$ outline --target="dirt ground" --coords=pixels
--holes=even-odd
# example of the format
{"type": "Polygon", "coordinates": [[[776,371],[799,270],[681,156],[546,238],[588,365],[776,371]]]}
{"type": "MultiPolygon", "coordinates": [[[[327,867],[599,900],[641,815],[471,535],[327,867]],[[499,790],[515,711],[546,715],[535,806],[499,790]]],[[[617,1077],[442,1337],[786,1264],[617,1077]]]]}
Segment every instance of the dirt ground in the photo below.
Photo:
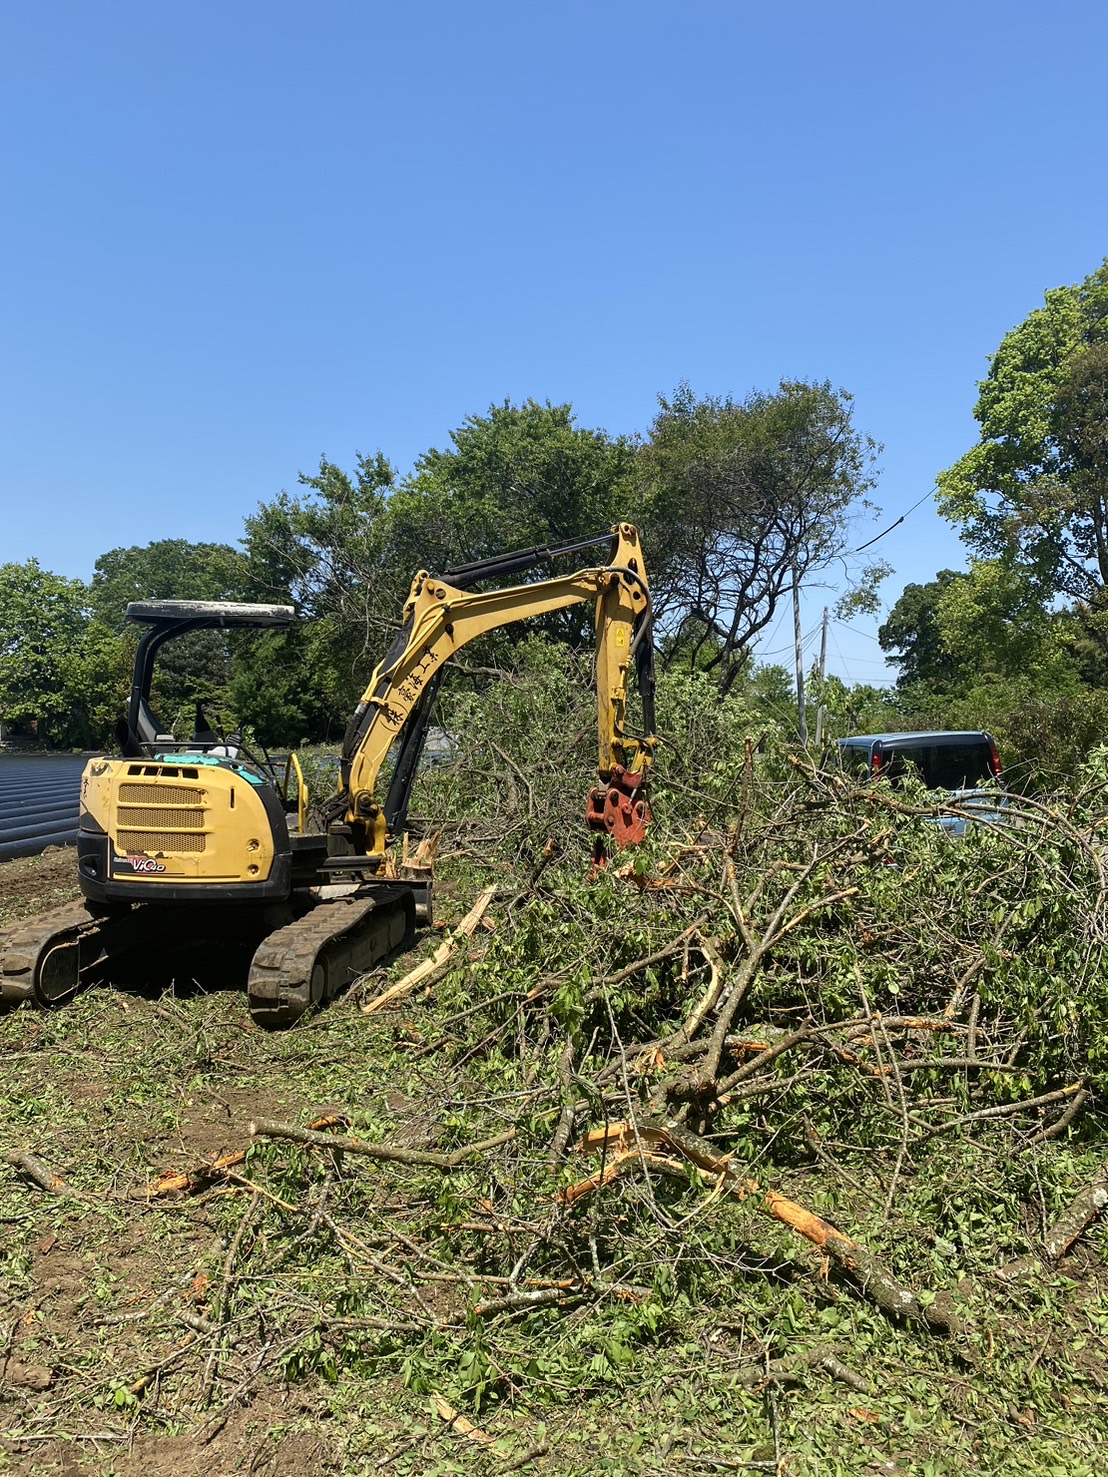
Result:
{"type": "MultiPolygon", "coordinates": [[[[250,1029],[241,995],[206,995],[188,982],[168,996],[96,989],[59,1012],[21,1011],[2,1019],[6,1147],[29,1148],[66,1177],[68,1193],[54,1199],[23,1174],[9,1170],[0,1209],[7,1239],[1,1300],[6,1307],[0,1362],[0,1470],[23,1475],[96,1471],[114,1477],[209,1477],[238,1472],[294,1477],[336,1470],[326,1437],[309,1418],[315,1402],[296,1389],[260,1382],[224,1408],[191,1408],[188,1388],[167,1400],[176,1355],[197,1338],[182,1319],[205,1314],[208,1263],[226,1250],[219,1226],[202,1205],[150,1202],[146,1190],[159,1173],[202,1164],[247,1144],[252,1117],[286,1112],[291,1101],[266,1069],[250,1072],[250,1029]],[[128,1388],[172,1406],[163,1433],[119,1430],[128,1388]],[[218,1089],[187,1079],[210,1034],[238,1053],[222,1074],[218,1089]]],[[[0,864],[0,926],[41,913],[76,896],[74,850],[58,848],[42,856],[0,864]]]]}
{"type": "Polygon", "coordinates": [[[319,1434],[287,1432],[289,1418],[300,1413],[295,1393],[282,1396],[267,1394],[256,1399],[247,1410],[235,1410],[222,1428],[195,1437],[137,1435],[125,1443],[89,1430],[80,1443],[49,1441],[34,1449],[19,1443],[5,1443],[6,1452],[15,1463],[9,1470],[18,1477],[72,1476],[92,1469],[116,1477],[216,1477],[220,1474],[249,1473],[257,1477],[313,1477],[336,1469],[326,1441],[319,1434]]]}
{"type": "Polygon", "coordinates": [[[0,863],[0,926],[17,918],[31,916],[79,895],[76,879],[76,853],[74,848],[54,847],[39,857],[26,858],[0,863]]]}

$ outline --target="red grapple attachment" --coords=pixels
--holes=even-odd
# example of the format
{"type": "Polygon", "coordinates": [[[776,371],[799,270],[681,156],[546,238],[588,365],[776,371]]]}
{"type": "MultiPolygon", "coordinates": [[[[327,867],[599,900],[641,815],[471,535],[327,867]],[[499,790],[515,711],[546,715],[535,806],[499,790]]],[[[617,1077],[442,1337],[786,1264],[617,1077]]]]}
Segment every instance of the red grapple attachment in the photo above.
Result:
{"type": "Polygon", "coordinates": [[[589,793],[586,817],[588,827],[597,834],[593,855],[598,863],[603,866],[604,838],[610,837],[619,849],[640,843],[644,840],[652,816],[646,796],[645,773],[630,773],[621,766],[615,765],[606,786],[593,788],[589,793]]]}

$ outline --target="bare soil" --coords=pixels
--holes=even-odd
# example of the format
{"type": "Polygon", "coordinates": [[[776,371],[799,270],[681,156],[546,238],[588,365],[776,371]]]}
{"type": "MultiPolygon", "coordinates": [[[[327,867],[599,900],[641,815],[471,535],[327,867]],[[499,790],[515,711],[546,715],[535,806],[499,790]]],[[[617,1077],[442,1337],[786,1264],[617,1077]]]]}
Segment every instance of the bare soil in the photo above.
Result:
{"type": "Polygon", "coordinates": [[[76,876],[76,848],[50,847],[42,856],[0,862],[0,925],[18,918],[31,916],[76,898],[79,894],[76,876]]]}
{"type": "MultiPolygon", "coordinates": [[[[227,1252],[214,1206],[204,1196],[150,1199],[149,1188],[163,1171],[182,1171],[247,1147],[252,1118],[301,1114],[304,1099],[273,1069],[237,990],[204,992],[189,978],[162,992],[97,987],[59,1011],[21,1010],[3,1019],[5,1148],[29,1149],[65,1178],[68,1194],[55,1198],[16,1171],[6,1170],[0,1215],[7,1261],[0,1276],[0,1471],[23,1475],[94,1471],[119,1477],[212,1477],[237,1472],[293,1477],[338,1470],[327,1441],[310,1417],[314,1401],[296,1389],[261,1378],[228,1404],[195,1401],[195,1370],[182,1380],[173,1356],[197,1338],[184,1319],[206,1314],[214,1268],[227,1252]],[[134,1429],[122,1440],[116,1392],[134,1388],[159,1364],[140,1393],[149,1407],[165,1407],[165,1434],[134,1429]],[[41,1436],[53,1426],[65,1435],[41,1436]]],[[[0,864],[0,927],[41,913],[77,897],[74,850],[57,848],[44,855],[0,864]]]]}
{"type": "Polygon", "coordinates": [[[199,1436],[135,1436],[127,1442],[100,1439],[91,1431],[80,1443],[51,1441],[37,1448],[10,1443],[6,1450],[15,1463],[10,1469],[14,1477],[72,1477],[92,1469],[113,1477],[221,1477],[225,1474],[250,1473],[254,1477],[320,1477],[339,1468],[325,1438],[317,1431],[289,1430],[290,1426],[303,1422],[311,1408],[292,1391],[269,1392],[255,1399],[248,1409],[234,1410],[223,1425],[199,1436]]]}

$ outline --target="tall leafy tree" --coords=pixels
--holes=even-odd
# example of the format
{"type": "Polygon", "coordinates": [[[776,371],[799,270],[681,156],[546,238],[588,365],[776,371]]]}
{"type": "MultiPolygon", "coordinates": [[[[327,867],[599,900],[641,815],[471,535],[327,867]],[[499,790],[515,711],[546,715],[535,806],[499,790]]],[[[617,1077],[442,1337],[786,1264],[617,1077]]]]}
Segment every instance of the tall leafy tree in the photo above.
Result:
{"type": "MultiPolygon", "coordinates": [[[[634,442],[577,424],[572,405],[526,401],[518,406],[508,401],[492,406],[485,415],[471,415],[452,435],[449,449],[429,449],[392,496],[389,507],[390,555],[398,569],[440,571],[514,549],[551,545],[606,532],[617,521],[636,521],[639,505],[636,491],[634,442]]],[[[588,640],[592,612],[574,609],[543,620],[539,628],[575,644],[588,640]]],[[[605,551],[582,553],[581,563],[602,561],[605,551]]]]}
{"type": "Polygon", "coordinates": [[[153,599],[208,600],[233,600],[243,598],[247,570],[242,553],[229,545],[218,543],[193,543],[184,539],[163,539],[144,546],[118,547],[97,558],[89,592],[92,609],[99,620],[111,629],[122,630],[126,627],[126,607],[129,602],[153,599]]]}
{"type": "Polygon", "coordinates": [[[244,541],[250,597],[293,604],[302,620],[295,630],[256,643],[236,679],[237,703],[253,724],[276,741],[292,741],[302,736],[323,737],[341,730],[378,657],[383,654],[410,580],[390,557],[386,507],[396,474],[382,453],[358,457],[352,474],[323,457],[316,474],[300,474],[298,492],[282,491],[246,520],[244,541]],[[264,692],[252,681],[251,672],[267,683],[264,692]]]}
{"type": "Polygon", "coordinates": [[[34,720],[41,740],[64,738],[68,729],[72,667],[89,622],[87,589],[80,581],[68,579],[43,569],[34,558],[22,564],[10,563],[0,566],[0,715],[10,722],[34,720]]]}
{"type": "Polygon", "coordinates": [[[517,406],[508,401],[491,407],[486,415],[471,415],[452,435],[448,450],[431,449],[419,459],[411,476],[403,481],[391,501],[390,514],[398,554],[435,571],[515,548],[558,542],[602,532],[616,521],[635,521],[634,444],[628,439],[578,425],[571,405],[528,400],[517,406]]]}
{"type": "Polygon", "coordinates": [[[909,583],[891,609],[887,618],[878,630],[878,641],[890,660],[899,670],[898,685],[903,687],[924,683],[939,690],[959,680],[962,668],[958,655],[946,646],[940,619],[940,602],[951,585],[965,578],[964,574],[943,569],[927,584],[909,583]]]}
{"type": "MultiPolygon", "coordinates": [[[[121,650],[129,663],[133,653],[135,631],[127,626],[126,607],[130,602],[157,599],[200,600],[242,600],[248,571],[241,551],[223,543],[195,543],[179,538],[153,541],[147,545],[115,548],[98,557],[88,593],[92,609],[101,625],[121,635],[121,650]]],[[[233,728],[240,721],[230,702],[228,687],[233,669],[237,639],[218,631],[200,631],[166,644],[158,655],[154,691],[155,705],[166,727],[182,735],[190,731],[196,702],[204,703],[212,720],[233,728]]]]}
{"type": "Polygon", "coordinates": [[[1037,584],[1020,567],[1007,560],[973,560],[967,573],[945,584],[937,603],[936,618],[942,644],[966,688],[981,678],[1034,681],[1043,689],[1071,685],[1077,680],[1073,664],[1066,650],[1064,626],[1044,602],[1037,584]]]}
{"type": "MultiPolygon", "coordinates": [[[[259,597],[292,600],[307,622],[303,631],[282,639],[283,670],[302,673],[299,690],[286,681],[284,697],[268,694],[267,712],[300,714],[305,731],[321,732],[342,724],[395,630],[414,574],[422,569],[440,573],[456,565],[515,548],[554,543],[602,531],[633,514],[634,448],[629,441],[576,425],[571,406],[527,403],[494,405],[487,414],[470,416],[452,435],[449,450],[430,449],[400,481],[384,456],[359,457],[350,473],[324,458],[316,474],[301,477],[297,493],[283,492],[246,521],[250,589],[259,597]]],[[[549,618],[544,628],[574,641],[586,639],[591,611],[549,618]]]]}
{"type": "MultiPolygon", "coordinates": [[[[784,380],[775,392],[752,392],[745,400],[695,396],[687,383],[661,402],[639,461],[650,533],[648,552],[658,608],[665,624],[682,635],[672,649],[695,664],[712,666],[725,690],[741,672],[759,634],[769,626],[795,583],[841,574],[854,542],[853,515],[872,507],[867,496],[873,486],[877,445],[852,425],[852,397],[826,384],[784,380]]],[[[854,605],[872,608],[876,583],[886,571],[884,564],[856,570],[850,581],[854,605]]]]}
{"type": "Polygon", "coordinates": [[[1051,610],[1036,582],[1018,565],[1006,560],[974,560],[967,571],[942,570],[927,584],[909,584],[878,631],[878,641],[900,671],[897,691],[915,703],[945,696],[964,696],[982,685],[1033,683],[1040,694],[1072,688],[1080,679],[1077,645],[1081,629],[1071,612],[1051,610]]]}
{"type": "Polygon", "coordinates": [[[395,472],[380,451],[372,456],[357,455],[353,472],[348,473],[324,456],[316,473],[299,475],[299,492],[281,491],[272,502],[261,504],[256,513],[246,519],[244,540],[250,589],[259,598],[293,602],[302,614],[313,619],[336,615],[342,621],[372,628],[384,550],[384,516],[389,493],[395,484],[395,472]]]}
{"type": "MultiPolygon", "coordinates": [[[[978,442],[939,478],[941,511],[959,526],[963,538],[978,557],[1014,561],[1040,586],[1045,598],[1060,596],[1083,602],[1094,616],[1103,608],[1108,584],[1108,260],[1081,283],[1046,292],[1044,303],[1005,336],[981,385],[974,413],[981,429],[978,442]]],[[[1089,622],[1089,632],[1108,649],[1108,622],[1101,618],[1089,622]]]]}
{"type": "Polygon", "coordinates": [[[116,636],[91,616],[88,588],[80,581],[54,574],[33,560],[0,565],[0,717],[10,722],[33,721],[41,743],[68,746],[100,743],[109,735],[127,679],[116,636]]]}

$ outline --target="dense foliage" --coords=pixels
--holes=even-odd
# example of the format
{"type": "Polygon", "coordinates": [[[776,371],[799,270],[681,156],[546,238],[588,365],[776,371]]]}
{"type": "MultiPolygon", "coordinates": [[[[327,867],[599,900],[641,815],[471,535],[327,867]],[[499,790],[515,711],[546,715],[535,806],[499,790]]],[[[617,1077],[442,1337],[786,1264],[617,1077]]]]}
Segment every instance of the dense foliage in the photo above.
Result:
{"type": "Polygon", "coordinates": [[[1108,261],[1080,284],[1048,291],[1044,303],[1011,331],[994,354],[974,412],[981,428],[980,441],[938,480],[945,513],[961,525],[966,541],[978,558],[1014,562],[1046,592],[1079,600],[1099,611],[1108,581],[1108,489],[1104,478],[1108,441],[1108,261]]]}
{"type": "Polygon", "coordinates": [[[992,358],[975,410],[980,440],[939,478],[939,509],[955,524],[971,555],[967,571],[941,570],[930,582],[908,584],[880,628],[879,640],[900,674],[894,699],[898,727],[986,727],[998,734],[1015,781],[1039,788],[1072,781],[1084,756],[1108,729],[1108,261],[1078,285],[1056,288],[1003,341],[992,358]]]}

